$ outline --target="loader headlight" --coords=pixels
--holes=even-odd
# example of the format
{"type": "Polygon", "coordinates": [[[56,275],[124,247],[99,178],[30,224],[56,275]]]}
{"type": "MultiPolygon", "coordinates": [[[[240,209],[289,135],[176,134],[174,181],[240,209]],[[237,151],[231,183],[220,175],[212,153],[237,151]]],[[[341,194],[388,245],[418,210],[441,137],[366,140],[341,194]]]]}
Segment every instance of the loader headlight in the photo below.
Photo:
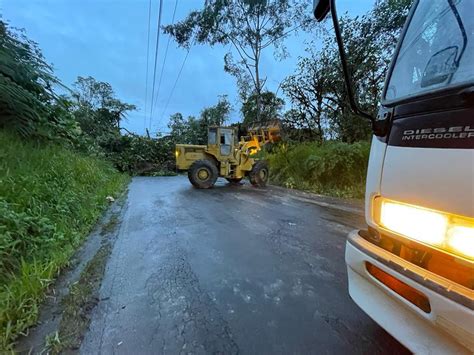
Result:
{"type": "Polygon", "coordinates": [[[470,259],[474,259],[474,219],[450,214],[387,199],[377,196],[374,200],[373,212],[375,221],[383,228],[387,230],[422,243],[442,249],[466,257],[470,259]]]}

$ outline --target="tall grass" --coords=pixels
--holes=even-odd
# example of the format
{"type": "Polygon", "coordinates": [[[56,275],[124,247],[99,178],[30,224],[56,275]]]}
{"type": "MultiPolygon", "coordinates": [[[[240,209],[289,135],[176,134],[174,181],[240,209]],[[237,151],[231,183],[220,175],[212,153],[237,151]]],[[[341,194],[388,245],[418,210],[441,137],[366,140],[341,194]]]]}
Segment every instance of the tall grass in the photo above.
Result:
{"type": "Polygon", "coordinates": [[[365,184],[370,146],[369,142],[359,142],[352,144],[338,142],[327,142],[323,144],[313,143],[296,144],[292,145],[283,144],[275,148],[272,153],[267,153],[266,158],[269,162],[272,182],[286,187],[301,189],[323,194],[344,197],[360,198],[364,197],[365,184]]]}
{"type": "Polygon", "coordinates": [[[0,350],[8,349],[12,341],[17,335],[35,322],[38,314],[38,306],[44,295],[44,291],[58,273],[60,269],[68,263],[69,258],[96,221],[107,204],[106,197],[118,195],[125,188],[129,177],[116,172],[112,165],[99,159],[83,156],[57,145],[34,142],[26,142],[14,135],[0,130],[0,350]]]}

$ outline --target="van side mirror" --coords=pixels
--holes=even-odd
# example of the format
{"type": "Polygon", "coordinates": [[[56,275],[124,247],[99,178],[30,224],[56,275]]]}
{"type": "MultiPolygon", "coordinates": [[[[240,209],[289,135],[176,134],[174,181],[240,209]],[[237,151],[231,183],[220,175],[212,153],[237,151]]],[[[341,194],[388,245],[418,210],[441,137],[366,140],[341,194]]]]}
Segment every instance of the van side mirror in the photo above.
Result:
{"type": "Polygon", "coordinates": [[[355,97],[352,87],[351,78],[349,71],[342,37],[335,4],[335,0],[313,0],[313,10],[315,18],[319,22],[323,20],[330,11],[332,19],[341,62],[344,76],[345,84],[350,106],[352,110],[355,114],[370,120],[374,134],[379,136],[383,136],[386,130],[385,123],[380,124],[380,123],[376,121],[375,117],[360,109],[355,97]]]}
{"type": "Polygon", "coordinates": [[[330,4],[329,0],[313,0],[313,9],[314,15],[317,21],[320,22],[326,17],[330,10],[330,4]]]}

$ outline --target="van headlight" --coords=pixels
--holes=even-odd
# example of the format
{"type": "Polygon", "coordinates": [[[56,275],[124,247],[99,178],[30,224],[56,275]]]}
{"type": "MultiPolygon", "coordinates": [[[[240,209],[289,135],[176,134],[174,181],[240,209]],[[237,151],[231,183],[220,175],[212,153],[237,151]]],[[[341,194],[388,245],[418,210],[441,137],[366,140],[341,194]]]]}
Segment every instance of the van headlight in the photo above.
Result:
{"type": "Polygon", "coordinates": [[[373,201],[373,216],[376,223],[381,227],[386,230],[419,242],[445,250],[449,252],[463,256],[474,260],[474,219],[450,214],[387,199],[380,197],[376,197],[373,201]]]}

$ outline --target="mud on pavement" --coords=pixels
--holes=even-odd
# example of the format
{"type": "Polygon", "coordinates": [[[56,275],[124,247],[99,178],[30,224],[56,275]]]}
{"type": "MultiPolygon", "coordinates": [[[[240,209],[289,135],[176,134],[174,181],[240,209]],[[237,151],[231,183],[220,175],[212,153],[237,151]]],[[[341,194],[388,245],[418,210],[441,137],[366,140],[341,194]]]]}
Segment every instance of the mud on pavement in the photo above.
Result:
{"type": "Polygon", "coordinates": [[[100,302],[99,291],[107,261],[120,228],[127,193],[124,193],[117,201],[113,203],[95,227],[90,235],[73,257],[69,266],[60,275],[49,292],[40,310],[40,314],[37,325],[29,329],[26,335],[18,340],[15,351],[21,353],[78,353],[82,340],[91,320],[91,313],[94,307],[100,302]]]}

